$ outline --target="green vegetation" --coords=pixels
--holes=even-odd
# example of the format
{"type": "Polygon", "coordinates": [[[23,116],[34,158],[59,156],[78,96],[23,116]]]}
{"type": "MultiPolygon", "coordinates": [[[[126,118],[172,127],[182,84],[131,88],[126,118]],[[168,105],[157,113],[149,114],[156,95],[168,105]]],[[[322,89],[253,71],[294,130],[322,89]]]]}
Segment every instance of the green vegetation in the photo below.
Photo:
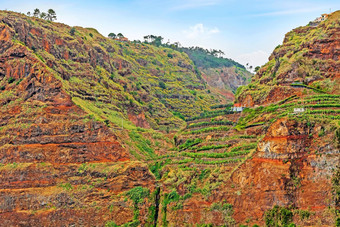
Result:
{"type": "Polygon", "coordinates": [[[134,205],[134,222],[138,222],[139,223],[138,219],[139,215],[139,207],[137,206],[143,202],[145,198],[149,196],[150,192],[149,193],[149,189],[139,186],[129,190],[129,191],[125,193],[127,197],[133,201],[134,205]]]}
{"type": "Polygon", "coordinates": [[[162,220],[163,226],[167,226],[168,224],[167,219],[166,221],[167,211],[167,207],[171,202],[175,202],[179,201],[180,197],[176,190],[174,190],[169,193],[166,193],[163,195],[162,208],[163,215],[162,220]]]}
{"type": "Polygon", "coordinates": [[[108,221],[105,225],[105,227],[120,227],[113,221],[108,221]]]}
{"type": "Polygon", "coordinates": [[[194,139],[189,139],[184,142],[186,143],[181,144],[179,147],[180,150],[188,149],[189,148],[202,142],[202,139],[198,138],[194,139]]]}
{"type": "Polygon", "coordinates": [[[66,190],[72,190],[73,188],[71,184],[69,183],[63,183],[65,184],[61,184],[58,186],[66,190]]]}
{"type": "Polygon", "coordinates": [[[184,47],[177,49],[184,52],[190,57],[197,67],[208,68],[229,67],[235,66],[241,69],[245,69],[246,68],[242,65],[236,62],[231,59],[224,58],[222,57],[218,57],[218,55],[222,55],[224,54],[222,51],[218,50],[209,50],[198,47],[191,47],[187,48],[184,47]]]}
{"type": "Polygon", "coordinates": [[[183,133],[184,135],[187,134],[199,134],[215,131],[227,131],[231,128],[227,126],[220,126],[218,127],[211,127],[199,129],[198,130],[188,131],[183,133]]]}
{"type": "Polygon", "coordinates": [[[186,119],[186,121],[192,121],[200,119],[208,118],[224,115],[229,114],[233,114],[233,111],[229,110],[226,109],[226,110],[209,111],[207,111],[202,113],[198,116],[191,117],[186,119]]]}
{"type": "Polygon", "coordinates": [[[233,207],[232,205],[228,203],[227,204],[225,200],[223,202],[215,203],[212,204],[210,208],[210,210],[215,210],[222,211],[224,222],[225,226],[233,226],[236,224],[234,219],[232,217],[234,210],[233,212],[233,207]]]}
{"type": "Polygon", "coordinates": [[[271,209],[265,212],[264,219],[265,217],[265,222],[266,226],[270,227],[287,226],[292,226],[293,212],[289,209],[282,207],[280,207],[276,205],[271,209]]]}
{"type": "Polygon", "coordinates": [[[16,80],[12,77],[11,76],[8,80],[8,84],[10,84],[14,82],[16,80]]]}
{"type": "Polygon", "coordinates": [[[214,105],[209,108],[214,109],[225,108],[228,109],[226,108],[230,108],[234,105],[232,104],[220,104],[218,105],[214,105]]]}
{"type": "Polygon", "coordinates": [[[151,145],[152,145],[150,140],[145,139],[141,134],[135,131],[130,131],[129,134],[130,139],[134,142],[136,146],[143,155],[147,157],[151,157],[151,158],[155,157],[155,154],[153,149],[151,145]]]}
{"type": "Polygon", "coordinates": [[[47,13],[43,12],[39,12],[41,11],[37,8],[35,9],[34,10],[32,15],[31,12],[27,12],[27,16],[32,16],[38,18],[44,19],[48,21],[55,21],[57,19],[56,12],[52,9],[48,9],[47,13]]]}
{"type": "Polygon", "coordinates": [[[300,27],[291,31],[285,35],[284,44],[277,46],[273,52],[268,62],[258,70],[257,68],[257,73],[253,79],[251,84],[239,88],[236,94],[236,100],[243,100],[250,95],[255,103],[262,103],[269,98],[270,91],[281,92],[284,94],[296,93],[300,90],[304,89],[303,94],[325,93],[335,93],[339,89],[337,80],[331,81],[330,77],[335,74],[323,69],[330,68],[336,70],[336,61],[330,58],[326,59],[321,59],[315,56],[307,46],[313,46],[316,42],[331,39],[335,29],[339,27],[338,16],[335,16],[333,21],[328,19],[316,27],[300,27]],[[291,77],[288,79],[287,75],[291,77]]]}
{"type": "MultiPolygon", "coordinates": [[[[207,68],[230,67],[235,66],[241,70],[245,70],[245,67],[239,63],[231,59],[221,57],[224,55],[223,51],[214,49],[210,50],[199,47],[180,47],[180,44],[177,42],[173,44],[167,43],[161,43],[164,39],[163,37],[154,35],[148,35],[143,37],[144,39],[144,43],[154,45],[158,47],[161,46],[173,49],[187,54],[197,67],[207,68]]],[[[171,58],[172,54],[167,55],[171,58]]]]}
{"type": "MultiPolygon", "coordinates": [[[[209,158],[222,158],[233,157],[243,155],[249,154],[247,153],[251,152],[247,150],[245,151],[228,152],[220,153],[200,153],[184,152],[180,154],[183,156],[185,156],[193,158],[204,158],[202,157],[209,158]]],[[[229,162],[227,161],[232,162],[231,160],[226,161],[229,162]]],[[[222,162],[223,163],[224,159],[222,162]]]]}
{"type": "Polygon", "coordinates": [[[208,145],[196,148],[197,147],[193,147],[190,149],[195,149],[197,151],[203,151],[207,150],[216,149],[226,148],[232,146],[229,144],[223,144],[219,145],[208,145]]]}
{"type": "Polygon", "coordinates": [[[69,32],[70,35],[74,36],[76,32],[76,29],[73,27],[72,27],[69,32]]]}
{"type": "Polygon", "coordinates": [[[193,123],[189,124],[187,128],[202,127],[214,125],[233,125],[233,122],[229,121],[212,121],[208,122],[203,122],[193,123]]]}
{"type": "Polygon", "coordinates": [[[237,158],[239,159],[232,159],[216,160],[211,161],[207,160],[200,159],[196,159],[193,161],[197,164],[216,165],[225,164],[233,163],[237,163],[242,161],[245,159],[241,158],[237,158]]]}

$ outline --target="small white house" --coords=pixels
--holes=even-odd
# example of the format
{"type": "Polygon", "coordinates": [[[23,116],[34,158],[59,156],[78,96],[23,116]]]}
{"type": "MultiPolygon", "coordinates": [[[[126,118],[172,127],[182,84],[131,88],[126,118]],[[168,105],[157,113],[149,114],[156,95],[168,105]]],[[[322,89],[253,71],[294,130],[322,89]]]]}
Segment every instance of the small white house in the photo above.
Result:
{"type": "Polygon", "coordinates": [[[231,107],[231,110],[235,112],[242,112],[244,107],[231,107]]]}
{"type": "Polygon", "coordinates": [[[242,112],[244,108],[245,107],[242,107],[240,103],[235,103],[233,107],[231,107],[231,110],[235,112],[242,112]]]}
{"type": "Polygon", "coordinates": [[[306,110],[303,108],[294,108],[294,113],[297,114],[304,112],[306,110]]]}

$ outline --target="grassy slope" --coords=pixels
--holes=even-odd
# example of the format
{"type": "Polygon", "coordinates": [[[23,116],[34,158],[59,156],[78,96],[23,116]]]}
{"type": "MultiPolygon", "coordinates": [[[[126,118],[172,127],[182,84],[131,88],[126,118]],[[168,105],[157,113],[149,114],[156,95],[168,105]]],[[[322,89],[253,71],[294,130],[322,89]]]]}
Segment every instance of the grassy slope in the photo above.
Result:
{"type": "MultiPolygon", "coordinates": [[[[313,49],[313,47],[322,46],[322,42],[330,40],[332,44],[336,42],[336,34],[339,34],[339,30],[340,10],[332,14],[326,21],[322,22],[317,27],[307,26],[297,28],[287,33],[284,40],[283,44],[277,46],[270,57],[268,62],[263,66],[253,78],[251,83],[246,86],[240,87],[236,93],[236,100],[243,100],[247,95],[251,95],[255,103],[260,103],[264,101],[272,89],[279,87],[286,89],[290,88],[290,85],[295,82],[300,82],[312,88],[318,89],[327,93],[334,93],[340,90],[335,68],[339,63],[339,59],[328,57],[322,57],[322,54],[327,54],[327,51],[334,52],[334,50],[321,50],[313,49]],[[317,51],[321,51],[318,55],[313,56],[317,51]]],[[[336,48],[331,46],[328,48],[336,48]]]]}
{"type": "MultiPolygon", "coordinates": [[[[88,28],[75,27],[75,34],[70,34],[71,27],[57,23],[52,23],[36,18],[29,18],[20,14],[16,14],[16,21],[21,21],[30,28],[28,35],[34,40],[30,43],[18,36],[16,41],[34,50],[36,55],[45,63],[53,62],[51,69],[62,82],[65,90],[73,97],[73,101],[95,117],[102,120],[106,119],[118,126],[122,125],[128,129],[135,128],[134,124],[129,121],[128,114],[136,115],[144,114],[148,123],[152,128],[164,130],[177,128],[184,124],[183,120],[171,113],[177,112],[186,117],[200,113],[205,110],[209,110],[209,104],[219,102],[222,96],[212,93],[208,93],[204,81],[199,79],[192,62],[185,53],[181,53],[171,49],[142,44],[125,43],[105,38],[94,29],[88,28]],[[39,30],[50,42],[45,45],[40,35],[33,34],[33,30],[39,30]],[[54,40],[62,40],[61,46],[54,40]]],[[[2,11],[0,15],[6,17],[10,13],[2,11]]]]}

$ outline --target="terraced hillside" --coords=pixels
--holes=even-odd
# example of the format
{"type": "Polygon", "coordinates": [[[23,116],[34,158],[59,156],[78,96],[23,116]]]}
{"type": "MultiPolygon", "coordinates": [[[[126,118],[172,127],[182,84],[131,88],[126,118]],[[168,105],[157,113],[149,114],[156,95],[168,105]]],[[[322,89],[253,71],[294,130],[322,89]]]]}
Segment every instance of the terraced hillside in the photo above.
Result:
{"type": "MultiPolygon", "coordinates": [[[[175,139],[177,149],[164,156],[151,167],[163,184],[162,220],[159,225],[188,223],[232,226],[236,223],[251,226],[255,224],[270,226],[284,226],[294,223],[300,226],[334,226],[339,219],[339,180],[338,175],[340,163],[339,146],[340,142],[339,105],[339,83],[338,70],[339,54],[335,47],[338,43],[339,23],[339,12],[334,12],[327,20],[316,27],[302,27],[295,30],[303,42],[291,45],[290,32],[281,47],[280,53],[288,53],[287,49],[295,47],[293,54],[285,56],[291,67],[300,66],[305,67],[304,62],[317,61],[325,62],[320,70],[320,76],[310,84],[301,81],[308,79],[309,75],[299,74],[294,71],[283,71],[284,63],[270,69],[282,73],[267,77],[263,77],[269,73],[272,58],[255,76],[252,83],[238,89],[236,102],[248,107],[238,114],[230,112],[227,105],[211,106],[212,110],[186,119],[187,127],[178,133],[175,139]],[[310,35],[317,31],[323,34],[322,38],[310,35]],[[311,42],[318,45],[310,44],[309,52],[302,47],[311,42]],[[262,83],[262,77],[268,80],[262,83]],[[294,56],[301,56],[298,60],[294,56]],[[320,84],[319,88],[313,85],[320,84]]],[[[317,64],[307,66],[317,68],[317,64]]],[[[272,55],[276,56],[277,48],[272,55]]]]}
{"type": "Polygon", "coordinates": [[[332,226],[337,218],[334,211],[336,207],[335,198],[332,192],[332,177],[339,163],[339,107],[340,95],[316,94],[303,97],[292,96],[275,104],[253,108],[247,108],[241,113],[232,113],[222,104],[219,109],[213,106],[214,111],[194,117],[188,120],[187,127],[175,136],[176,148],[155,160],[149,162],[151,171],[157,176],[161,188],[159,225],[190,223],[232,226],[236,223],[249,224],[278,223],[278,220],[269,215],[280,215],[279,212],[287,212],[286,223],[293,223],[303,226],[332,226]],[[304,108],[303,112],[294,113],[295,108],[304,108]]]}
{"type": "MultiPolygon", "coordinates": [[[[241,112],[232,112],[224,98],[211,90],[200,77],[187,55],[170,49],[143,44],[121,42],[105,38],[94,30],[49,22],[12,12],[0,11],[0,202],[0,218],[4,226],[184,226],[227,226],[246,225],[287,226],[294,223],[300,226],[334,226],[339,219],[340,126],[339,121],[339,54],[337,50],[339,29],[339,12],[334,13],[317,27],[302,27],[297,30],[299,42],[292,44],[292,39],[287,36],[279,51],[282,55],[273,66],[272,58],[254,77],[252,83],[238,89],[236,101],[247,107],[241,112]],[[309,82],[310,76],[306,74],[312,65],[320,70],[320,75],[309,82]],[[309,68],[298,73],[305,63],[309,68]],[[280,68],[289,65],[291,71],[280,68]]],[[[277,56],[277,48],[272,56],[277,56]]]]}
{"type": "Polygon", "coordinates": [[[338,68],[339,57],[338,48],[340,44],[339,37],[340,32],[339,19],[340,12],[336,11],[330,15],[327,20],[323,21],[317,26],[310,25],[299,27],[287,33],[282,44],[277,46],[270,57],[268,62],[263,66],[253,78],[249,85],[239,88],[236,94],[236,100],[246,106],[250,106],[268,104],[282,100],[294,94],[299,96],[305,95],[312,90],[328,93],[336,93],[340,90],[339,83],[340,76],[338,68]]]}

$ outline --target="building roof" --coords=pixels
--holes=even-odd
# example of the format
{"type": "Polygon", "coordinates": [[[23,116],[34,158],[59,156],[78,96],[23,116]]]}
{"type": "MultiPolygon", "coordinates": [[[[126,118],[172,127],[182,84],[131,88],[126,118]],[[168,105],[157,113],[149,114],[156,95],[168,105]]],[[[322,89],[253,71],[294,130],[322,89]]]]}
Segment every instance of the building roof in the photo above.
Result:
{"type": "Polygon", "coordinates": [[[234,107],[241,107],[241,103],[236,103],[235,102],[234,107]]]}

